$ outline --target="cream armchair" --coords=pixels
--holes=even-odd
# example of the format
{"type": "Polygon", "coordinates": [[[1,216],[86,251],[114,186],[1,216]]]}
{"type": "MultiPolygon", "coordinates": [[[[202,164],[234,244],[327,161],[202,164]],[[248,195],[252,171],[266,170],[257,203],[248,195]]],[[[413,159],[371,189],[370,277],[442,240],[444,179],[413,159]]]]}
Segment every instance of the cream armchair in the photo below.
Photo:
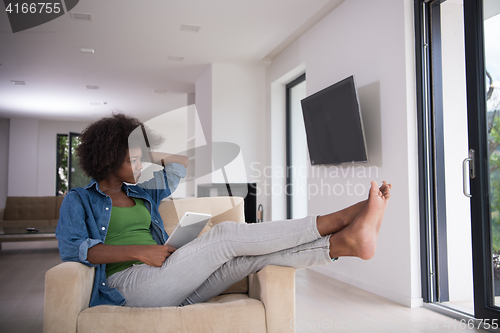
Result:
{"type": "MultiPolygon", "coordinates": [[[[104,305],[88,308],[94,275],[94,269],[76,262],[65,262],[47,271],[45,279],[44,328],[45,333],[59,332],[63,333],[76,332],[80,333],[93,332],[176,332],[215,332],[219,333],[226,332],[293,332],[291,322],[295,317],[295,268],[268,265],[259,272],[248,277],[231,287],[224,293],[206,302],[183,307],[137,308],[104,305]]],[[[214,197],[163,201],[159,209],[165,224],[166,233],[171,233],[182,215],[187,211],[212,214],[212,218],[203,232],[207,231],[214,225],[223,221],[244,222],[243,198],[214,197]]]]}

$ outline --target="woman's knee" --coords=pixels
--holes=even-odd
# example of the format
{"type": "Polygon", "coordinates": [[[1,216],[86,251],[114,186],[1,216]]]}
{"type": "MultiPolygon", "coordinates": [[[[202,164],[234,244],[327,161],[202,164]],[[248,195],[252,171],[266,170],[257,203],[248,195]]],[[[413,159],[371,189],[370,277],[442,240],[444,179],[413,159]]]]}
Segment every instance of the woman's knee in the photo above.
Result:
{"type": "Polygon", "coordinates": [[[226,238],[231,236],[236,227],[236,222],[228,221],[224,221],[226,222],[221,222],[212,227],[212,228],[209,233],[215,234],[219,237],[226,238]]]}

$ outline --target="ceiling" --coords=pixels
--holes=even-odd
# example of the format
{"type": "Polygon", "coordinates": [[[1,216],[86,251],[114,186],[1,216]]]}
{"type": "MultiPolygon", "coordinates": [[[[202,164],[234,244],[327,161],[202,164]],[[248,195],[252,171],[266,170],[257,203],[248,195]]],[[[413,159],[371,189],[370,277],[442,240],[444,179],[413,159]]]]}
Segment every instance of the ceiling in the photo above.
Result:
{"type": "Polygon", "coordinates": [[[343,0],[147,0],[140,1],[123,0],[81,0],[71,12],[92,14],[92,21],[75,20],[68,14],[36,27],[17,33],[12,33],[6,12],[0,9],[0,118],[27,118],[90,121],[116,110],[134,115],[143,121],[187,104],[187,93],[193,93],[196,81],[210,63],[226,63],[268,65],[272,58],[340,4],[343,0]],[[180,29],[182,24],[202,26],[199,32],[185,32],[180,29]],[[94,54],[81,53],[78,48],[93,48],[94,54]],[[183,56],[183,61],[168,60],[168,56],[183,56]],[[12,80],[24,81],[26,85],[13,85],[12,80]],[[99,89],[87,89],[87,85],[99,86],[99,89]],[[166,93],[154,93],[155,89],[166,90],[166,93]]]}

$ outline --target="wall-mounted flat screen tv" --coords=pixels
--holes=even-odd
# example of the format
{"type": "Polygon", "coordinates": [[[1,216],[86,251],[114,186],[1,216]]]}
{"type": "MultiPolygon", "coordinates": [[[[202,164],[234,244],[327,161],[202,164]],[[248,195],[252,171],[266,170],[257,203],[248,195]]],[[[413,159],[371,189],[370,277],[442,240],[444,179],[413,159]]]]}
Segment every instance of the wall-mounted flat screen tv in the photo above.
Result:
{"type": "Polygon", "coordinates": [[[359,162],[367,162],[368,159],[362,120],[355,84],[354,77],[351,76],[326,88],[306,98],[301,101],[305,125],[310,160],[312,165],[336,164],[359,162]]]}

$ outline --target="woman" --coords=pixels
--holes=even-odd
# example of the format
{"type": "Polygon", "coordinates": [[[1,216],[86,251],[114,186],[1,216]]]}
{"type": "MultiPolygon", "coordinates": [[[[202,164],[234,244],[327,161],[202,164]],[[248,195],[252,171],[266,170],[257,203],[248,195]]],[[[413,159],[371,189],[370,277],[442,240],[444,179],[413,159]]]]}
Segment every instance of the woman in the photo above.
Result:
{"type": "Polygon", "coordinates": [[[117,114],[93,123],[81,135],[81,145],[76,149],[82,169],[93,178],[89,186],[70,190],[62,204],[56,232],[62,261],[76,261],[96,268],[90,306],[105,304],[146,307],[187,305],[205,301],[219,294],[236,282],[270,264],[300,268],[327,263],[341,256],[355,256],[366,260],[374,256],[379,229],[390,194],[391,185],[385,182],[378,189],[376,182],[372,182],[368,199],[340,211],[324,216],[311,216],[301,219],[251,224],[224,222],[214,226],[211,230],[178,250],[168,245],[163,245],[167,238],[158,209],[161,200],[169,196],[186,173],[188,157],[158,153],[149,153],[149,149],[159,143],[158,137],[149,137],[146,148],[134,129],[144,128],[138,120],[121,114],[117,114]],[[163,170],[156,172],[151,180],[134,186],[141,174],[143,158],[165,166],[163,170]]]}

